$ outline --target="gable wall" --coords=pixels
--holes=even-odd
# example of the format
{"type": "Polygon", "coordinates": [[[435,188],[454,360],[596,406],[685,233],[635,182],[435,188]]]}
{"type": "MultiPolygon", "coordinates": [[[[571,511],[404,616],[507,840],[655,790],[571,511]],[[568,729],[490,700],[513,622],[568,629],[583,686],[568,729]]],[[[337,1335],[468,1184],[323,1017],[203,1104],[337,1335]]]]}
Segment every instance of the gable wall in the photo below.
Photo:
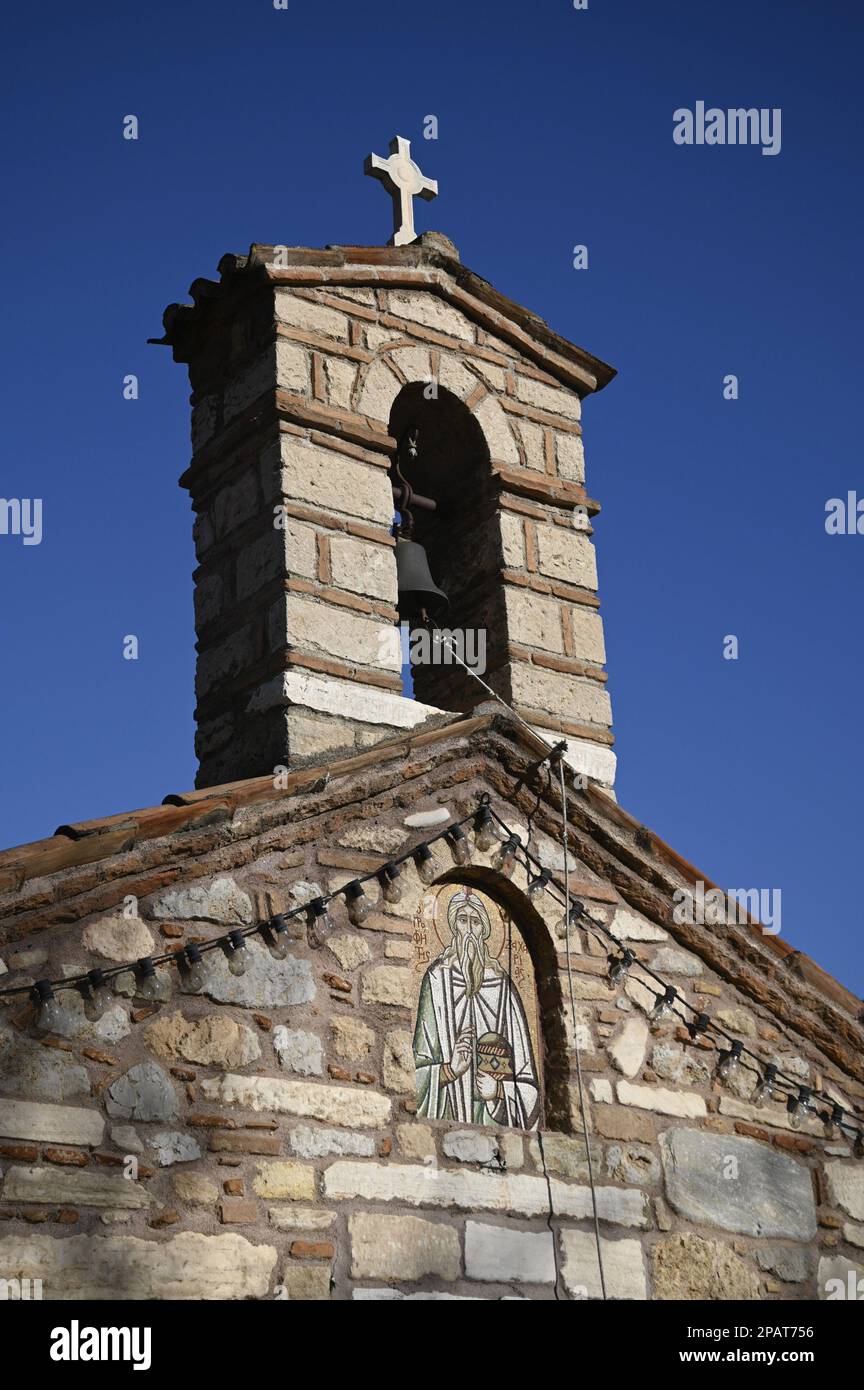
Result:
{"type": "MultiPolygon", "coordinates": [[[[27,1032],[28,1007],[3,1010],[0,1058],[0,1276],[42,1277],[45,1297],[228,1297],[346,1298],[431,1296],[552,1298],[599,1295],[572,1049],[568,1059],[569,1114],[541,1136],[416,1120],[413,1111],[411,913],[423,889],[409,866],[414,891],[398,906],[379,903],[362,930],[350,927],[341,902],[332,908],[336,931],[321,950],[298,938],[287,961],[277,964],[259,947],[253,974],[237,982],[221,967],[214,999],[180,994],[175,971],[163,971],[170,993],[153,1011],[122,995],[106,1021],[92,1028],[73,1009],[63,1038],[40,1044],[27,1032]],[[139,1160],[137,1181],[122,1175],[130,1154],[139,1160]]],[[[712,1055],[687,1045],[674,1021],[649,1034],[644,1017],[651,1000],[635,981],[615,992],[605,982],[605,952],[580,931],[571,940],[571,962],[607,1272],[611,1296],[796,1299],[823,1296],[828,1279],[862,1265],[864,1170],[843,1145],[824,1143],[819,1124],[792,1134],[780,1105],[753,1112],[744,1086],[733,1093],[711,1081],[712,1055]]],[[[438,782],[368,799],[363,808],[327,816],[327,832],[284,817],[234,857],[219,849],[138,902],[136,917],[104,912],[21,939],[3,953],[9,983],[163,950],[249,922],[264,891],[282,909],[319,884],[326,892],[423,837],[405,818],[440,803],[462,816],[476,803],[468,758],[438,782]]],[[[578,860],[571,868],[581,895],[639,955],[733,1032],[811,1085],[834,1081],[843,1100],[861,1102],[861,1089],[773,1015],[733,988],[578,860]]],[[[544,931],[558,954],[558,1029],[572,1039],[563,941],[554,934],[559,912],[547,899],[540,920],[527,910],[530,931],[544,931]]],[[[560,850],[541,833],[534,848],[555,868],[560,850]]],[[[497,810],[518,830],[521,817],[499,800],[497,810]]]]}

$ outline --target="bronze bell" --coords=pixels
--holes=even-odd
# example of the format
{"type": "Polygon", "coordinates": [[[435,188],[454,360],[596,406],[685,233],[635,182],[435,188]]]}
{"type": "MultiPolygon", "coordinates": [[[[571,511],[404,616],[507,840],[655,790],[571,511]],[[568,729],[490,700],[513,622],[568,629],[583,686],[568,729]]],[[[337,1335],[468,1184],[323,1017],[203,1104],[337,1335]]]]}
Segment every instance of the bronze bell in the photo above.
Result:
{"type": "Polygon", "coordinates": [[[425,549],[417,542],[397,535],[395,552],[398,584],[398,606],[400,617],[408,621],[425,621],[442,615],[449,605],[449,598],[435,583],[431,574],[425,549]]]}

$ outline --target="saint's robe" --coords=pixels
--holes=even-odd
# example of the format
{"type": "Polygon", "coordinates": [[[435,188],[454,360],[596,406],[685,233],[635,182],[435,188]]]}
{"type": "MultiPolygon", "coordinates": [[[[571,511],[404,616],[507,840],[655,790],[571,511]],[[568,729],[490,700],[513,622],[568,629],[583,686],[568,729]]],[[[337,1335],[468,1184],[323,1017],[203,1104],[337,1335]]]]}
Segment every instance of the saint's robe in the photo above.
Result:
{"type": "Polygon", "coordinates": [[[413,1045],[417,1082],[418,1116],[445,1118],[473,1124],[497,1124],[531,1130],[538,1126],[540,1092],[527,1022],[519,994],[506,975],[487,968],[480,990],[472,997],[467,996],[464,976],[457,962],[435,961],[422,980],[413,1045]],[[476,1041],[483,1033],[499,1033],[511,1045],[513,1064],[513,1078],[499,1081],[499,1098],[488,1102],[479,1096],[476,1086],[476,1041]],[[458,1035],[470,1026],[474,1029],[474,1055],[468,1070],[448,1083],[442,1069],[451,1061],[458,1035]]]}

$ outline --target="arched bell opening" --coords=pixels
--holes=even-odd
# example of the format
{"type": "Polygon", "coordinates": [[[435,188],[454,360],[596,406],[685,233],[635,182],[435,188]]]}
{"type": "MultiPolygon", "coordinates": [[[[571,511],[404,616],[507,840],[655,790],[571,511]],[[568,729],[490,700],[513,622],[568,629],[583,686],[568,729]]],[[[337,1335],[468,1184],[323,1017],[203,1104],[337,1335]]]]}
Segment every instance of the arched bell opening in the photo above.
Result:
{"type": "Polygon", "coordinates": [[[398,394],[390,414],[389,433],[401,443],[391,475],[402,525],[397,531],[397,568],[400,585],[400,618],[409,624],[414,699],[441,709],[462,711],[471,709],[486,698],[483,690],[449,650],[451,646],[483,679],[506,659],[499,534],[496,522],[496,497],[488,446],[478,421],[456,396],[438,385],[436,397],[429,398],[429,384],[411,383],[398,394]],[[427,616],[445,632],[445,640],[438,643],[429,640],[427,616]]]}
{"type": "MultiPolygon", "coordinates": [[[[569,1092],[570,1066],[569,1050],[564,1020],[564,1000],[556,950],[547,926],[526,895],[507,878],[491,869],[477,864],[452,868],[439,875],[430,889],[430,894],[445,885],[456,884],[468,889],[477,888],[496,904],[506,925],[508,946],[521,944],[527,951],[531,966],[530,986],[536,993],[539,1052],[537,1059],[541,1088],[540,1127],[570,1133],[573,1127],[569,1092]]],[[[514,984],[524,992],[528,985],[523,976],[522,980],[514,978],[514,984]]],[[[513,955],[508,949],[508,959],[502,962],[509,972],[513,955]]]]}

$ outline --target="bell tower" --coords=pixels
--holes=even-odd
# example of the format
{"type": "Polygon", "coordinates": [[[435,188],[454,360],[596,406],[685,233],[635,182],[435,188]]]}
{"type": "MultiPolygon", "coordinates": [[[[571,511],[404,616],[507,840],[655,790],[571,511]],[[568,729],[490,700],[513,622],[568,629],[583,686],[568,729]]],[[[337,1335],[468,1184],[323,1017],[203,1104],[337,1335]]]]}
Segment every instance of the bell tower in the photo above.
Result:
{"type": "Polygon", "coordinates": [[[430,615],[471,659],[485,683],[539,731],[567,738],[569,760],[602,786],[612,787],[615,765],[591,522],[600,508],[585,490],[581,419],[582,399],[606,385],[615,372],[464,267],[452,242],[429,232],[403,245],[314,249],[254,244],[247,256],[223,256],[219,281],[195,280],[190,303],[168,306],[162,340],[190,370],[193,458],[181,479],[194,508],[198,786],[209,786],[364,747],[485,702],[489,694],[434,642],[413,670],[413,699],[401,678],[400,616],[414,635],[430,615]]]}

